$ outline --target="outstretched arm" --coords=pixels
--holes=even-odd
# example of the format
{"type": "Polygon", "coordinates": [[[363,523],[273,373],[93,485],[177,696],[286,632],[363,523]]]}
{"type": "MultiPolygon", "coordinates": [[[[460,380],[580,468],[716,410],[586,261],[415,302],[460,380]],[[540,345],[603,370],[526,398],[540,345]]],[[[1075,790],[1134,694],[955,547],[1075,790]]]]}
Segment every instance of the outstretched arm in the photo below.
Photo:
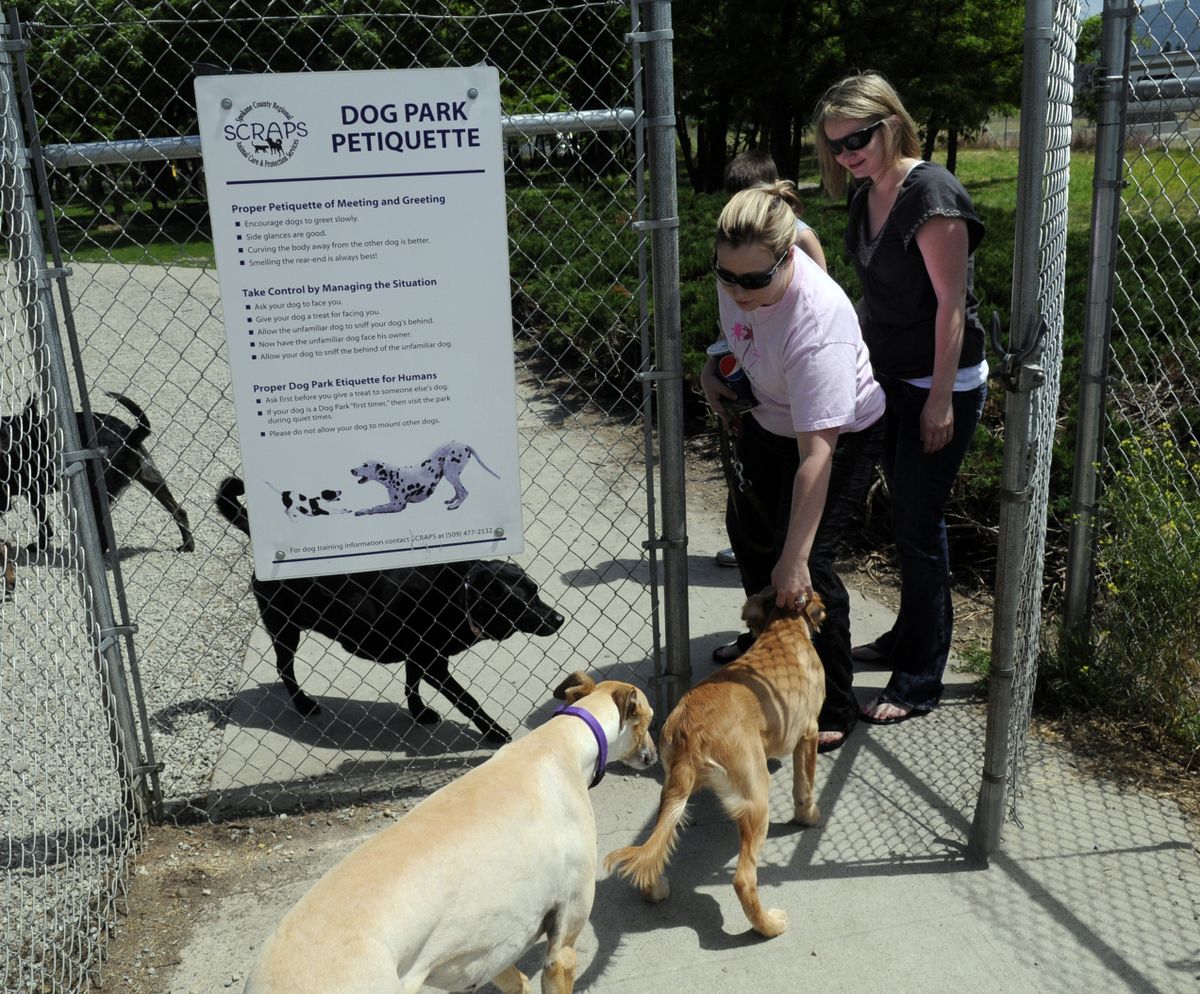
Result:
{"type": "Polygon", "coordinates": [[[776,589],[778,606],[789,606],[809,597],[813,592],[808,562],[812,546],[824,509],[834,452],[839,434],[837,427],[797,434],[800,462],[793,481],[792,505],[787,534],[782,553],[772,573],[772,582],[776,589]]]}

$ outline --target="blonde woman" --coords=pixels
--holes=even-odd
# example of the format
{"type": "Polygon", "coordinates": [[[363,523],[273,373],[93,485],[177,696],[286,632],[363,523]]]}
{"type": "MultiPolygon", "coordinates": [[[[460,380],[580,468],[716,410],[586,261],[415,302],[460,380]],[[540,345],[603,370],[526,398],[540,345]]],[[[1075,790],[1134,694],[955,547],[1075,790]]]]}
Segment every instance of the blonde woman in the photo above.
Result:
{"type": "MultiPolygon", "coordinates": [[[[761,149],[747,149],[734,157],[726,167],[723,180],[724,191],[729,196],[756,185],[777,183],[780,178],[777,166],[771,154],[761,149]]],[[[824,270],[828,269],[822,245],[816,232],[798,216],[795,221],[796,229],[796,244],[824,270]]],[[[716,565],[737,567],[736,556],[732,548],[719,550],[715,558],[716,565]]],[[[723,338],[713,347],[718,355],[725,346],[723,338]]]]}
{"type": "Polygon", "coordinates": [[[962,184],[941,166],[921,160],[916,128],[893,88],[877,72],[850,76],[830,88],[820,100],[813,121],[824,189],[841,198],[851,177],[857,182],[851,197],[845,245],[864,286],[859,313],[873,369],[887,397],[887,433],[881,463],[892,501],[893,529],[901,571],[901,602],[895,626],[875,642],[854,648],[855,660],[888,664],[893,672],[886,689],[862,710],[862,719],[875,724],[894,724],[929,713],[939,703],[953,624],[944,507],[979,420],[986,397],[987,367],[983,352],[984,338],[972,289],[972,254],[983,236],[983,227],[962,184]]]}
{"type": "MultiPolygon", "coordinates": [[[[838,284],[796,244],[796,212],[800,204],[793,184],[785,181],[744,190],[731,198],[718,219],[713,258],[722,333],[752,385],[757,405],[742,418],[735,449],[748,488],[731,491],[725,519],[746,594],[752,594],[773,583],[781,606],[818,592],[829,615],[814,643],[826,670],[826,702],[819,719],[821,752],[839,748],[853,728],[859,714],[852,688],[848,595],[834,568],[841,533],[864,499],[882,443],[883,394],[873,377],[854,307],[838,284]]],[[[715,358],[708,361],[700,379],[709,404],[718,411],[721,397],[735,396],[717,374],[715,358]]],[[[717,663],[733,660],[751,644],[745,635],[713,654],[717,663]]]]}

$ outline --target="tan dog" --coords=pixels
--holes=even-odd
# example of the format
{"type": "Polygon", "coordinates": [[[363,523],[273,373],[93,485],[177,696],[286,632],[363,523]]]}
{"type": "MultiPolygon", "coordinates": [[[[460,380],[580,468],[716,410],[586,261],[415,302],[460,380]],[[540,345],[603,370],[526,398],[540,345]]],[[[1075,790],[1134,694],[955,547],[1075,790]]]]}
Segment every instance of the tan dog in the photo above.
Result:
{"type": "Polygon", "coordinates": [[[826,615],[821,599],[814,595],[800,611],[776,608],[773,587],[748,599],[741,615],[758,638],[750,650],[689,690],[669,715],[659,741],[666,774],[656,823],[646,844],[620,848],[606,856],[606,866],[633,880],[648,900],[661,901],[671,892],[663,871],[673,851],[688,797],[703,786],[713,788],[729,816],[738,822],[741,844],[734,880],[735,891],[754,929],[768,938],[781,934],[787,928],[787,916],[781,909],[763,910],[757,890],[757,859],[769,826],[769,758],[793,757],[794,822],[807,826],[816,825],[821,815],[812,797],[818,742],[818,715],[824,700],[824,670],[810,639],[826,615]]]}
{"type": "Polygon", "coordinates": [[[490,981],[507,994],[529,993],[529,982],[514,963],[542,935],[547,939],[542,991],[566,994],[573,989],[576,960],[574,943],[588,920],[594,897],[597,858],[595,822],[588,788],[602,772],[597,763],[602,751],[637,768],[650,767],[658,758],[649,730],[653,714],[644,692],[625,682],[594,680],[576,672],[553,692],[590,718],[560,713],[420,803],[400,821],[354,850],[319,880],[285,917],[265,945],[244,989],[251,994],[414,994],[425,984],[448,990],[471,990],[490,981]]]}

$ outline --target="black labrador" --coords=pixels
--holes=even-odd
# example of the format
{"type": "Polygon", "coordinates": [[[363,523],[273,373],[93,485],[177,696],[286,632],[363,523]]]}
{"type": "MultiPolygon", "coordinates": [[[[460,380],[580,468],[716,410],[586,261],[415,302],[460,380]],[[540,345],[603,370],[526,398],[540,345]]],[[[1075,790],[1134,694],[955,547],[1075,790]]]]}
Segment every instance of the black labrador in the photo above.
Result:
{"type": "MultiPolygon", "coordinates": [[[[424,724],[436,723],[440,716],[420,699],[419,684],[423,678],[448,698],[493,744],[508,742],[512,737],[484,711],[479,702],[450,674],[448,658],[483,640],[502,641],[517,632],[541,636],[557,633],[565,618],[539,598],[537,584],[517,565],[500,560],[472,561],[361,572],[352,574],[273,580],[250,579],[262,621],[274,645],[277,670],[294,706],[304,716],[316,713],[320,707],[299,688],[293,666],[302,632],[312,629],[341,644],[346,651],[368,660],[387,664],[405,662],[405,697],[413,719],[424,724]]],[[[242,479],[231,477],[221,482],[216,499],[217,510],[234,526],[249,535],[248,515],[240,498],[246,493],[242,479]]]]}
{"type": "MultiPolygon", "coordinates": [[[[51,420],[42,416],[32,397],[19,414],[0,416],[0,513],[9,511],[13,497],[24,497],[30,504],[37,522],[37,535],[29,550],[38,553],[47,547],[52,535],[47,505],[50,495],[60,484],[48,454],[51,450],[51,420]]],[[[152,429],[147,415],[137,404],[122,394],[108,392],[136,418],[136,425],[130,425],[112,414],[93,414],[97,446],[104,452],[102,478],[110,502],[114,501],[133,480],[141,483],[172,516],[180,532],[182,541],[177,551],[194,552],[195,545],[187,514],[176,500],[144,446],[152,429]]],[[[75,412],[81,444],[87,445],[86,421],[82,412],[75,412]]],[[[89,474],[89,486],[94,507],[99,507],[99,493],[89,474]]],[[[104,530],[101,526],[100,537],[104,554],[110,552],[104,530]]]]}

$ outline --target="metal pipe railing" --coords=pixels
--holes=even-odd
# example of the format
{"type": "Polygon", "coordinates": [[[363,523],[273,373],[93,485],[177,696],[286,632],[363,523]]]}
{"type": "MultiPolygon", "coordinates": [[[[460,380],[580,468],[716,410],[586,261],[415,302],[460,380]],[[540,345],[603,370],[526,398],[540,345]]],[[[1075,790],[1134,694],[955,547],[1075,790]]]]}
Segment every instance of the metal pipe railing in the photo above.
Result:
{"type": "MultiPolygon", "coordinates": [[[[1014,680],[1017,669],[1026,524],[1030,508],[1030,443],[1033,408],[1031,393],[1033,380],[1012,369],[1006,402],[1004,455],[1000,485],[1000,521],[989,683],[989,700],[982,781],[968,845],[972,857],[985,859],[998,848],[1006,807],[1014,680]]],[[[1039,310],[1040,231],[1043,206],[1049,94],[1047,86],[1054,34],[1054,0],[1027,0],[1022,97],[1009,355],[1031,354],[1042,322],[1039,310]]]]}
{"type": "Polygon", "coordinates": [[[1099,467],[1102,455],[1119,219],[1122,207],[1121,193],[1132,27],[1137,11],[1131,0],[1104,0],[1101,60],[1096,72],[1097,122],[1089,271],[1081,368],[1067,561],[1063,630],[1065,651],[1081,651],[1090,642],[1090,621],[1095,590],[1096,526],[1101,487],[1099,467]]]}
{"type": "MultiPolygon", "coordinates": [[[[48,165],[56,169],[100,165],[118,165],[139,162],[199,158],[201,154],[199,135],[168,138],[142,138],[114,141],[48,145],[43,148],[43,155],[48,165]]],[[[550,134],[581,134],[632,130],[636,122],[635,110],[618,108],[605,110],[514,115],[502,119],[502,133],[505,140],[515,140],[550,134]]]]}

